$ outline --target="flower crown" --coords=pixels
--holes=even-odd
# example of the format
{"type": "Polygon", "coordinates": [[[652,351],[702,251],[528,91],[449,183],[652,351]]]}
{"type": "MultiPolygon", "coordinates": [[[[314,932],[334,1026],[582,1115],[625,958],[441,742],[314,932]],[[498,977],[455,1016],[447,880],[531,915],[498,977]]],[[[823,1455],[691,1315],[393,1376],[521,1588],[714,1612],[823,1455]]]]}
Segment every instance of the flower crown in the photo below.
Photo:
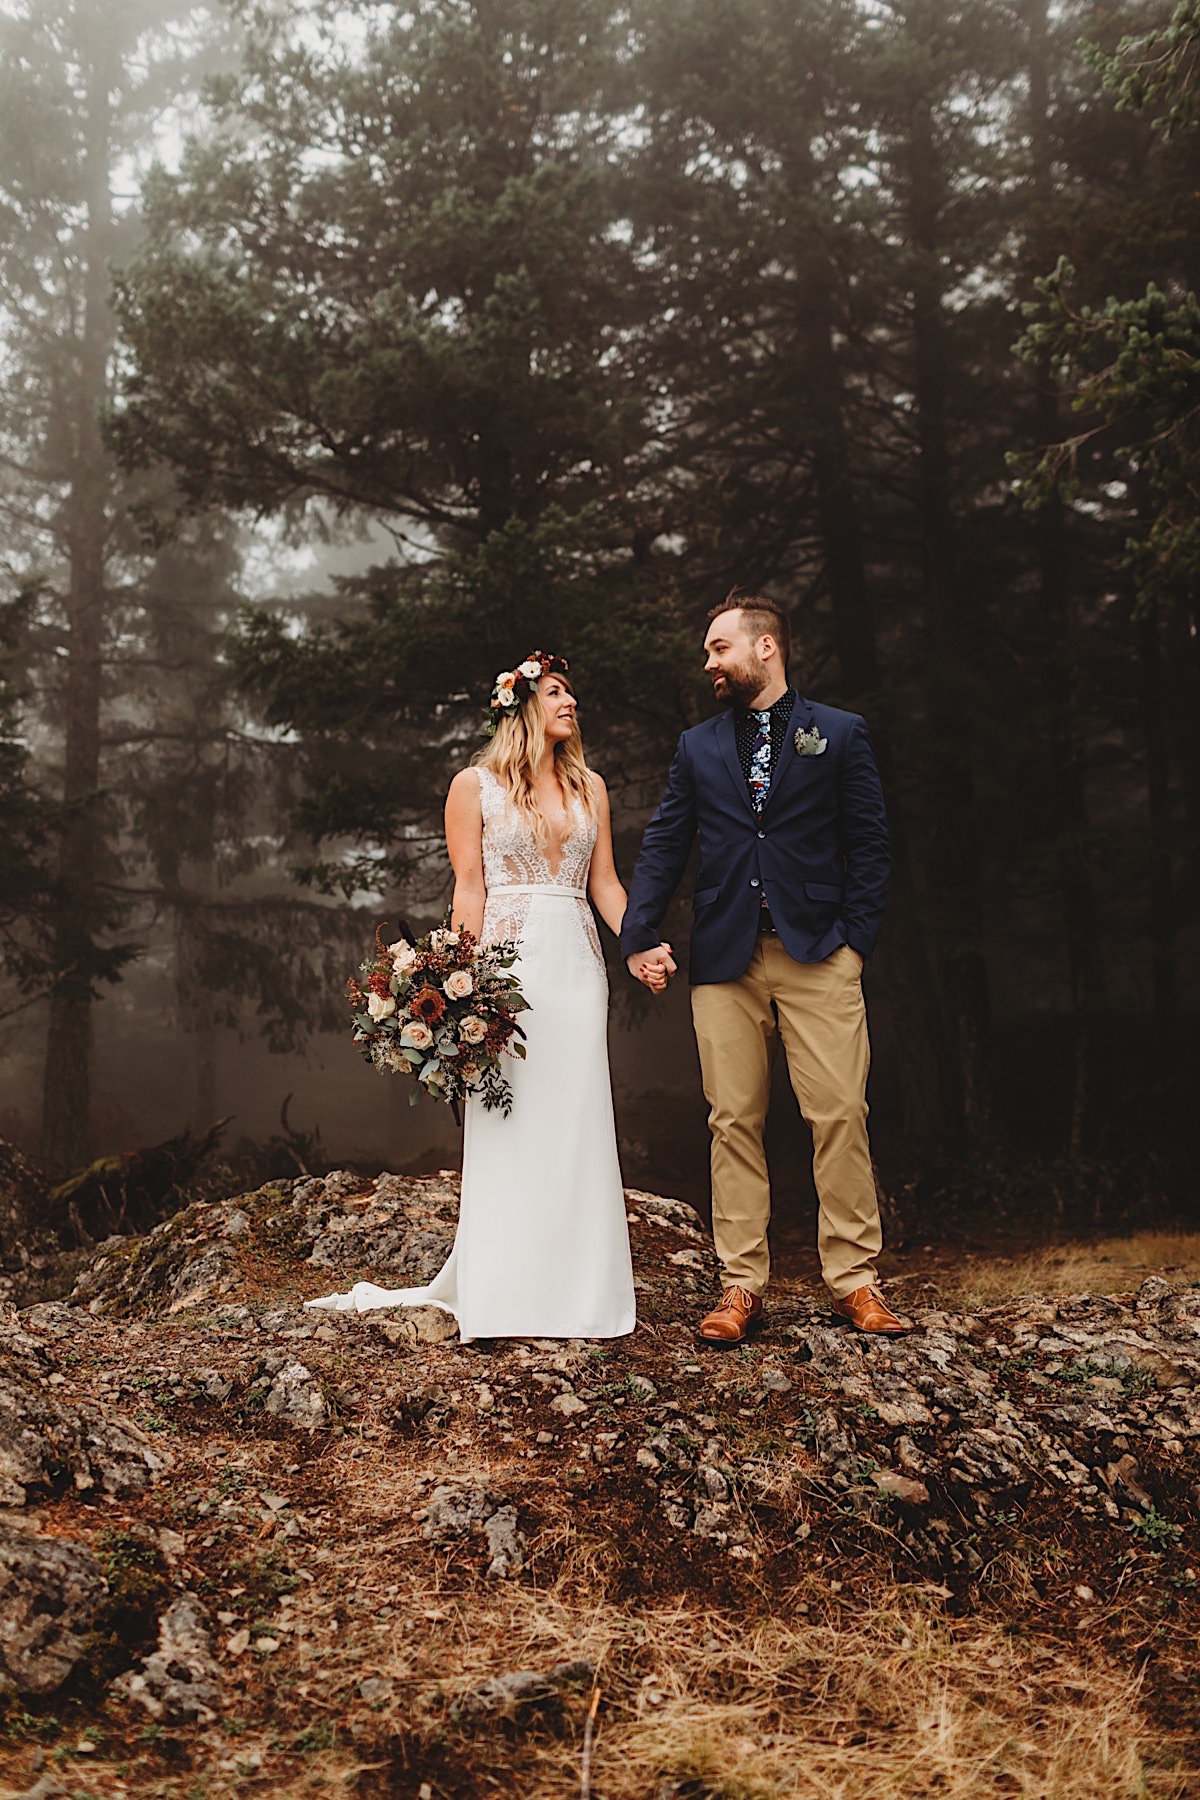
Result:
{"type": "Polygon", "coordinates": [[[536,692],[541,678],[551,674],[568,675],[569,665],[566,659],[534,650],[513,670],[501,672],[497,677],[491,694],[487,721],[484,727],[484,736],[493,737],[501,718],[515,715],[518,706],[536,692]]]}

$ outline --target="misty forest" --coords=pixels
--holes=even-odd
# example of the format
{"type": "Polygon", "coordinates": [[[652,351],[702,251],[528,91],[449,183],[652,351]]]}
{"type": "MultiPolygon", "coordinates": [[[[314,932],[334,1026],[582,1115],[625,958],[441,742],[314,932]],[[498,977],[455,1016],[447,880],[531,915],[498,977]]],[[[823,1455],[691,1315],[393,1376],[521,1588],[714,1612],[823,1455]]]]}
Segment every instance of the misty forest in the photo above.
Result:
{"type": "MultiPolygon", "coordinates": [[[[15,1795],[311,1793],[358,1770],[356,1792],[773,1800],[773,1796],[1185,1795],[1200,1755],[1173,1648],[1194,1642],[1200,1508],[1197,1346],[1200,837],[1200,5],[1181,0],[0,0],[0,1294],[0,1501],[89,1546],[91,1598],[56,1678],[22,1677],[0,1631],[0,1774],[15,1795]],[[908,1347],[850,1377],[816,1308],[810,1140],[780,1067],[767,1134],[788,1326],[701,1375],[688,1336],[711,1265],[707,1128],[684,972],[661,998],[632,982],[606,929],[614,1103],[645,1320],[635,1374],[544,1343],[461,1373],[467,1346],[336,1318],[285,1360],[263,1333],[297,1337],[299,1297],[329,1288],[329,1269],[413,1267],[412,1234],[451,1234],[460,1138],[449,1111],[366,1068],[351,1042],[346,986],[381,929],[436,927],[452,893],[442,819],[449,780],[476,753],[492,679],[536,645],[569,658],[587,755],[609,784],[618,868],[627,882],[680,733],[715,711],[701,651],[707,613],[736,585],[785,605],[800,692],[866,718],[886,798],[893,857],[886,924],[865,980],[872,1029],[871,1128],[891,1280],[946,1338],[932,1398],[908,1347]],[[130,1426],[45,1425],[56,1451],[6,1453],[5,1421],[71,1397],[37,1360],[93,1363],[130,1426]],[[355,1566],[354,1531],[370,1531],[391,1649],[321,1636],[355,1566]],[[997,1421],[1012,1398],[1042,1420],[1033,1476],[997,1421]],[[521,1455],[554,1460],[555,1496],[527,1503],[521,1455]],[[581,1522],[600,1478],[623,1557],[581,1522]],[[401,1502],[363,1484],[404,1439],[401,1502]],[[1043,1572],[1022,1532],[1026,1506],[1061,1546],[1043,1572]],[[60,1524],[103,1493],[106,1532],[60,1524]],[[144,1359],[136,1406],[119,1384],[128,1357],[144,1359]],[[727,1628],[765,1607],[752,1647],[727,1628]],[[936,1754],[922,1717],[951,1708],[936,1754]],[[1086,1624],[1115,1583],[1125,1610],[1086,1624]]],[[[682,952],[692,916],[689,876],[665,928],[682,952]]],[[[0,1582],[66,1580],[18,1568],[0,1525],[0,1582]]]]}
{"type": "MultiPolygon", "coordinates": [[[[8,7],[0,120],[3,282],[3,1130],[60,1177],[105,1154],[234,1115],[233,1136],[269,1141],[289,1090],[302,1093],[289,1124],[341,1155],[422,1151],[421,1130],[345,1051],[344,986],[381,918],[437,918],[450,898],[440,814],[450,774],[471,757],[493,672],[543,640],[573,660],[588,752],[613,789],[626,876],[679,731],[711,709],[699,648],[705,613],[735,583],[782,598],[794,615],[801,691],[865,714],[877,745],[896,850],[886,935],[872,975],[878,1156],[890,1181],[988,1184],[981,1168],[1051,1158],[1063,1206],[1086,1165],[1082,1214],[1147,1202],[1173,1175],[1190,1123],[1200,897],[1200,690],[1193,460],[1197,139],[1190,122],[1190,49],[1113,52],[1142,11],[1030,4],[563,6],[159,7],[8,7]]],[[[675,1144],[647,1142],[646,1114],[692,1132],[687,1016],[672,1034],[622,975],[618,1083],[638,1157],[669,1177],[675,1144]]]]}

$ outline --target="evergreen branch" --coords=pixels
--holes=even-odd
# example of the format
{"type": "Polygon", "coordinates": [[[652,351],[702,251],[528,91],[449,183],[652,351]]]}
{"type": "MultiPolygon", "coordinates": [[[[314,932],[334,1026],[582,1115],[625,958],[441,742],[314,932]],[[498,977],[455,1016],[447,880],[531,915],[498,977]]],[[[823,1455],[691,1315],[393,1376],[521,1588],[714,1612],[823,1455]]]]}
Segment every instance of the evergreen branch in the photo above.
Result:
{"type": "Polygon", "coordinates": [[[1147,32],[1122,38],[1111,55],[1093,44],[1083,44],[1084,56],[1099,73],[1107,89],[1117,95],[1119,107],[1143,114],[1160,107],[1164,108],[1151,121],[1165,139],[1196,124],[1200,78],[1200,0],[1179,0],[1167,24],[1147,32]]]}

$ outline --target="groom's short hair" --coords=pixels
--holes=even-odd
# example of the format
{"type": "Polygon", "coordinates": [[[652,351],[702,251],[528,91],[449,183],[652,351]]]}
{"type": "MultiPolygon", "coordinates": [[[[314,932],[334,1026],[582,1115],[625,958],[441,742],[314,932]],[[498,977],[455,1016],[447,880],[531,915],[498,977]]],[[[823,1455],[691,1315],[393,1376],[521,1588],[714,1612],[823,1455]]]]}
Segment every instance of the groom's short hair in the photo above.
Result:
{"type": "Polygon", "coordinates": [[[734,587],[723,602],[709,610],[708,624],[729,610],[740,610],[744,616],[745,628],[753,640],[769,634],[777,644],[783,664],[787,665],[791,649],[791,628],[789,618],[781,605],[770,597],[745,594],[738,587],[734,587]]]}

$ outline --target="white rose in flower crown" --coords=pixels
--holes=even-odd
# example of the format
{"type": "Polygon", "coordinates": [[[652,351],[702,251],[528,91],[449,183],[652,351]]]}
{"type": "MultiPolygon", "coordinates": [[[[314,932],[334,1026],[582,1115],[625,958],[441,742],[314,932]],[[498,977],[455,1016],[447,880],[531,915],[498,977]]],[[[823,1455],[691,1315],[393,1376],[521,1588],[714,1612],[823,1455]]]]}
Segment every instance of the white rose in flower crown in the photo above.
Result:
{"type": "Polygon", "coordinates": [[[463,999],[473,991],[474,984],[471,975],[466,969],[453,971],[444,982],[444,990],[448,998],[455,1000],[463,999]]]}
{"type": "Polygon", "coordinates": [[[412,1020],[404,1028],[400,1035],[401,1043],[419,1050],[427,1049],[433,1043],[433,1033],[423,1020],[412,1020]]]}
{"type": "Polygon", "coordinates": [[[486,1035],[487,1027],[485,1021],[477,1015],[472,1014],[465,1017],[460,1023],[459,1034],[462,1041],[469,1044],[476,1044],[481,1043],[486,1035]]]}
{"type": "Polygon", "coordinates": [[[497,676],[496,686],[501,695],[513,689],[517,677],[516,672],[504,672],[497,676]]]}
{"type": "Polygon", "coordinates": [[[542,664],[538,661],[531,659],[520,664],[517,673],[529,680],[539,679],[542,673],[542,664]]]}
{"type": "Polygon", "coordinates": [[[414,947],[405,940],[402,939],[387,947],[389,955],[393,958],[394,972],[403,973],[413,966],[417,959],[417,953],[414,947]]]}
{"type": "Polygon", "coordinates": [[[430,934],[430,945],[436,951],[440,951],[457,946],[460,940],[458,932],[440,928],[433,930],[430,934]]]}
{"type": "Polygon", "coordinates": [[[370,1017],[377,1022],[389,1016],[396,1011],[396,1000],[391,995],[384,997],[372,992],[368,995],[367,1008],[370,1017]]]}
{"type": "Polygon", "coordinates": [[[517,697],[513,689],[509,688],[501,690],[498,697],[501,705],[505,707],[512,707],[516,706],[518,702],[517,697]]]}

